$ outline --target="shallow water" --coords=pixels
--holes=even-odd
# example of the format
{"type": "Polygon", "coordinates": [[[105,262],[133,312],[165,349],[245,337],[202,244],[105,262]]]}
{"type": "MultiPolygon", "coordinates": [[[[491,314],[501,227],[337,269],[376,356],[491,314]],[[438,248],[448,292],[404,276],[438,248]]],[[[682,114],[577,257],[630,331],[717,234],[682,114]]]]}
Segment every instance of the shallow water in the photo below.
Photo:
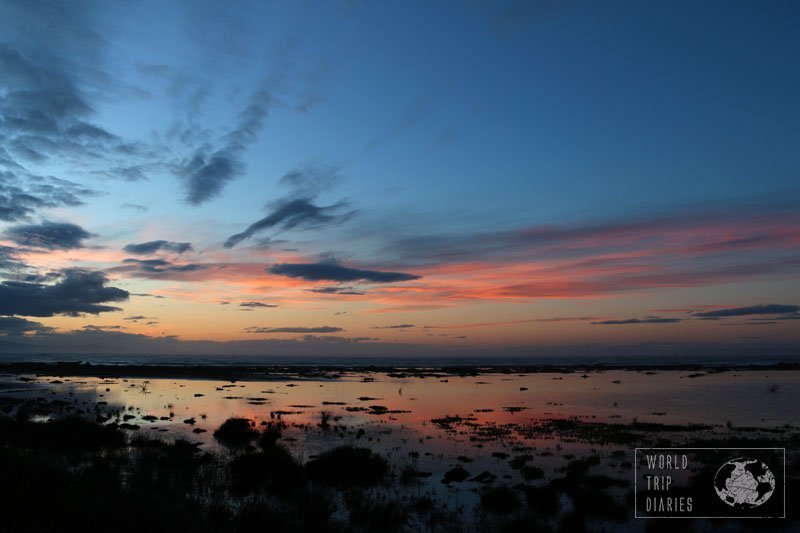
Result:
{"type": "MultiPolygon", "coordinates": [[[[474,375],[345,372],[326,377],[290,374],[266,380],[235,381],[163,378],[139,379],[0,375],[0,400],[37,400],[51,411],[34,412],[34,420],[75,413],[107,423],[130,424],[139,428],[129,430],[132,435],[199,442],[205,450],[227,453],[212,434],[229,417],[249,417],[257,427],[279,420],[285,424],[282,441],[302,462],[327,449],[346,443],[367,447],[387,457],[397,473],[407,466],[424,475],[416,487],[399,489],[428,495],[460,514],[478,508],[482,484],[474,477],[487,472],[495,485],[544,484],[563,475],[566,465],[577,458],[601,456],[600,472],[633,485],[634,448],[643,443],[617,440],[607,432],[593,433],[592,423],[630,429],[632,422],[667,424],[679,429],[655,432],[649,445],[661,438],[680,444],[682,438],[725,438],[737,435],[755,436],[779,430],[787,435],[800,431],[800,370],[702,371],[608,371],[512,374],[499,372],[474,375]],[[466,469],[470,477],[462,483],[442,483],[444,474],[458,465],[466,469]],[[552,430],[552,420],[589,424],[576,432],[552,430]],[[514,464],[522,455],[538,474],[514,464]],[[707,425],[702,431],[687,429],[691,423],[707,425]],[[328,424],[321,424],[325,411],[328,424]]],[[[624,504],[625,489],[618,490],[617,499],[624,504]]],[[[640,523],[630,522],[630,530],[640,530],[640,523]]]]}

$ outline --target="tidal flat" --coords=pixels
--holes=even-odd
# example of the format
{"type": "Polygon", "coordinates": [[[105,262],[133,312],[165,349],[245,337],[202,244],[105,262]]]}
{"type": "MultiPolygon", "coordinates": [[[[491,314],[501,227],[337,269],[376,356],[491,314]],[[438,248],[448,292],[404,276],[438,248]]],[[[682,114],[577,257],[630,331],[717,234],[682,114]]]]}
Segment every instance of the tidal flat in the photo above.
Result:
{"type": "MultiPolygon", "coordinates": [[[[65,365],[5,366],[0,377],[0,462],[3,479],[0,501],[5,531],[117,530],[122,531],[656,531],[673,526],[672,521],[633,518],[634,448],[660,446],[747,447],[773,446],[787,449],[787,494],[792,494],[800,469],[800,370],[784,366],[745,368],[622,368],[526,369],[512,368],[408,369],[296,368],[203,370],[198,372],[118,367],[110,368],[65,365]]],[[[727,521],[724,526],[732,530],[767,529],[793,531],[799,526],[789,498],[786,519],[763,521],[727,521]]],[[[684,520],[681,527],[691,532],[714,529],[714,520],[684,520]]]]}

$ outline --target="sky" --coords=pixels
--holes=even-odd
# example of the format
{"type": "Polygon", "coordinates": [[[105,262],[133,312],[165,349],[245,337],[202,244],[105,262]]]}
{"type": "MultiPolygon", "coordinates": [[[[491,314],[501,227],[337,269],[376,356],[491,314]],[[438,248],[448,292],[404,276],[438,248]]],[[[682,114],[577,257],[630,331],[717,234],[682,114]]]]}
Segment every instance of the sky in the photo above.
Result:
{"type": "Polygon", "coordinates": [[[768,358],[800,355],[800,149],[799,5],[795,2],[552,2],[548,1],[378,2],[29,1],[0,0],[0,352],[299,355],[633,356],[726,354],[768,358]]]}

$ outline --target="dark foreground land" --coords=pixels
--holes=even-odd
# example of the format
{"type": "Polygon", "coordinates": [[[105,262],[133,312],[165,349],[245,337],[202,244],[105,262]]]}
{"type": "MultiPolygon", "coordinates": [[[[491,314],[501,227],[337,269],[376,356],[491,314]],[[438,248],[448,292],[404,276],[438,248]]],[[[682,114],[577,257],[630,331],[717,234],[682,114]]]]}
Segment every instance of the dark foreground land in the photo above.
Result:
{"type": "MultiPolygon", "coordinates": [[[[32,398],[0,393],[0,531],[239,532],[260,531],[674,531],[677,523],[682,531],[799,531],[800,526],[793,501],[800,479],[800,428],[789,425],[778,427],[714,427],[702,424],[607,421],[584,418],[540,418],[520,426],[485,424],[472,417],[451,416],[429,419],[426,426],[450,435],[465,435],[474,447],[459,458],[460,464],[437,474],[422,468],[413,452],[390,456],[359,428],[349,427],[326,414],[303,432],[330,444],[320,453],[304,455],[292,447],[292,426],[279,416],[259,422],[236,415],[206,433],[214,437],[209,446],[186,438],[173,438],[140,430],[150,415],[132,415],[97,400],[90,408],[54,394],[38,393],[32,398]],[[633,448],[652,446],[720,447],[782,447],[787,449],[787,520],[637,520],[633,518],[633,448]],[[475,469],[481,452],[511,466],[514,476],[475,469]],[[490,443],[510,438],[511,433],[524,437],[532,446],[508,448],[510,453],[487,452],[490,443]],[[429,489],[435,487],[468,486],[475,498],[460,500],[446,492],[429,489]],[[557,468],[542,469],[553,454],[560,456],[557,468]],[[536,448],[544,440],[558,445],[536,448]]],[[[329,377],[342,369],[279,368],[203,369],[22,364],[4,367],[0,372],[42,376],[151,376],[189,377],[236,379],[293,375],[329,377]]],[[[392,369],[382,371],[400,374],[483,376],[484,369],[392,369]]],[[[714,472],[702,470],[694,475],[713,478],[714,472]]]]}
{"type": "Polygon", "coordinates": [[[597,371],[622,370],[640,372],[665,370],[714,373],[722,372],[756,370],[795,371],[800,370],[800,362],[780,362],[763,365],[747,364],[724,364],[714,365],[688,364],[604,364],[568,365],[535,364],[521,365],[498,365],[494,364],[476,365],[418,366],[408,367],[376,365],[367,366],[342,364],[332,365],[181,365],[159,364],[129,364],[119,365],[68,362],[0,362],[0,374],[33,374],[43,376],[74,376],[122,378],[140,377],[145,378],[228,379],[247,380],[282,379],[288,376],[333,378],[344,373],[384,373],[394,376],[406,377],[475,376],[487,373],[504,374],[537,373],[579,373],[597,371]]]}

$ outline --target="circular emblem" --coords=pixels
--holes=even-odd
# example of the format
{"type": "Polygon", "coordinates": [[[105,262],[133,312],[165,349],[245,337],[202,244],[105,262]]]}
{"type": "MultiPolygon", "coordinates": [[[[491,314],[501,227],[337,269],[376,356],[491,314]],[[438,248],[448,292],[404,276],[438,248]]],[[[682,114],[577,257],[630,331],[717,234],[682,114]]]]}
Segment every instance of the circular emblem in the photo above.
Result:
{"type": "Polygon", "coordinates": [[[731,507],[743,509],[758,507],[766,502],[771,496],[775,489],[775,477],[769,468],[760,460],[749,458],[736,458],[725,463],[718,469],[714,481],[714,487],[719,498],[731,507]]]}

